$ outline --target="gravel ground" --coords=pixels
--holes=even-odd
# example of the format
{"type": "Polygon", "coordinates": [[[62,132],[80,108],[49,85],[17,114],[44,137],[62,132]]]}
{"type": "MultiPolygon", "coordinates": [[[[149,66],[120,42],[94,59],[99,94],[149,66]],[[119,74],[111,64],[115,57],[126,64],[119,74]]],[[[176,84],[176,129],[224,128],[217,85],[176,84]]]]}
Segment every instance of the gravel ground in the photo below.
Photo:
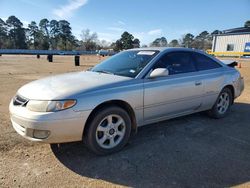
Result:
{"type": "Polygon", "coordinates": [[[241,72],[245,79],[245,90],[242,96],[238,98],[230,113],[226,118],[218,120],[208,118],[204,113],[200,113],[150,125],[139,128],[138,133],[122,151],[109,156],[99,157],[91,153],[79,142],[55,145],[33,143],[24,139],[15,132],[10,123],[8,111],[8,103],[19,87],[26,83],[39,78],[59,73],[83,70],[99,62],[102,58],[95,56],[81,56],[81,67],[74,67],[73,57],[56,56],[53,63],[48,63],[45,56],[38,59],[34,56],[8,56],[2,55],[0,59],[0,176],[0,187],[118,187],[122,186],[137,187],[229,187],[233,186],[250,187],[250,64],[250,60],[240,60],[242,64],[241,72]]]}

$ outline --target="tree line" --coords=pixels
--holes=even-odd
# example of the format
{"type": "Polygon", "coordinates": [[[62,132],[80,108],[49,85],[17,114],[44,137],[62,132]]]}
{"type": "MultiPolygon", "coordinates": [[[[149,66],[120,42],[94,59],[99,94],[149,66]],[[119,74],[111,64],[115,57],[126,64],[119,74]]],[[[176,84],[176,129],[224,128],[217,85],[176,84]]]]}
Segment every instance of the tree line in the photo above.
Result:
{"type": "MultiPolygon", "coordinates": [[[[72,33],[72,29],[69,22],[66,20],[48,20],[47,18],[41,19],[38,24],[32,20],[28,27],[24,27],[23,23],[15,16],[9,16],[7,20],[5,21],[0,18],[0,49],[37,49],[46,50],[50,49],[57,50],[95,50],[112,48],[116,51],[120,51],[126,49],[135,48],[140,47],[140,40],[136,38],[130,33],[126,31],[121,35],[120,39],[116,40],[116,42],[110,43],[104,40],[99,40],[96,32],[92,32],[88,29],[82,31],[81,40],[77,39],[72,33]]],[[[184,47],[200,49],[204,50],[211,49],[212,43],[212,35],[222,33],[218,30],[216,30],[211,33],[207,31],[202,32],[196,36],[190,33],[185,34],[181,39],[173,39],[169,43],[165,37],[160,37],[155,39],[149,46],[162,47],[184,47]]],[[[250,20],[245,22],[244,27],[250,27],[250,20]]],[[[142,45],[142,47],[146,47],[146,45],[142,45]]]]}
{"type": "Polygon", "coordinates": [[[49,20],[45,18],[41,20],[38,24],[34,21],[31,21],[27,28],[24,27],[22,22],[15,16],[11,16],[5,21],[0,18],[0,49],[35,49],[46,50],[50,49],[57,50],[94,50],[102,48],[102,44],[108,45],[103,41],[99,41],[96,33],[91,33],[89,29],[83,30],[81,36],[83,40],[78,40],[72,33],[72,29],[69,22],[65,20],[49,20]]]}
{"type": "MultiPolygon", "coordinates": [[[[222,33],[222,31],[218,30],[214,30],[213,32],[209,33],[208,31],[204,31],[199,34],[196,36],[192,35],[194,34],[188,33],[186,34],[180,39],[179,40],[175,39],[172,40],[168,43],[166,38],[164,37],[157,38],[149,45],[158,47],[159,46],[178,47],[183,47],[199,49],[204,50],[211,49],[212,45],[213,35],[222,33]]],[[[245,22],[244,27],[250,27],[250,20],[249,20],[245,22]]]]}
{"type": "Polygon", "coordinates": [[[168,43],[167,39],[165,37],[161,37],[154,40],[150,45],[150,46],[161,47],[165,46],[168,47],[183,47],[199,49],[204,50],[211,49],[212,45],[213,35],[222,33],[222,31],[216,30],[211,33],[207,32],[209,31],[204,31],[199,34],[196,36],[190,33],[185,34],[181,39],[174,39],[172,40],[168,43]]]}

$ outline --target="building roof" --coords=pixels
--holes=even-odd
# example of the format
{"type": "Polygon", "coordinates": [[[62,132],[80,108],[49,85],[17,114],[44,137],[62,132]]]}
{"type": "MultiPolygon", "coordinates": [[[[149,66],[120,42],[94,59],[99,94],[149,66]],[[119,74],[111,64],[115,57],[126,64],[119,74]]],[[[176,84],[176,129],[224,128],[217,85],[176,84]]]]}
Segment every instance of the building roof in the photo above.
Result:
{"type": "Polygon", "coordinates": [[[222,33],[218,34],[215,35],[237,35],[246,34],[250,34],[250,27],[238,27],[240,28],[235,28],[224,30],[223,29],[222,33]]]}
{"type": "Polygon", "coordinates": [[[225,30],[223,32],[224,34],[237,33],[243,33],[250,32],[250,27],[238,27],[240,28],[236,28],[225,30]]]}

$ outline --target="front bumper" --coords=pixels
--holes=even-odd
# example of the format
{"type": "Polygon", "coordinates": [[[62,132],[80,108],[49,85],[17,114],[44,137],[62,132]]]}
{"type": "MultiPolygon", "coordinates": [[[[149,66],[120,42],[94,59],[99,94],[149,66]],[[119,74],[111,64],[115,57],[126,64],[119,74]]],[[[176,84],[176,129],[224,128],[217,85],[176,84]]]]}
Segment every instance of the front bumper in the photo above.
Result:
{"type": "Polygon", "coordinates": [[[60,143],[67,142],[78,141],[82,140],[82,137],[85,124],[90,113],[90,111],[74,112],[71,109],[70,113],[74,113],[74,115],[70,115],[69,117],[60,115],[60,112],[56,112],[47,114],[39,115],[36,111],[36,113],[31,112],[27,113],[27,109],[24,107],[18,107],[14,106],[11,101],[10,108],[11,120],[13,127],[16,131],[20,135],[29,140],[47,143],[60,143]]]}

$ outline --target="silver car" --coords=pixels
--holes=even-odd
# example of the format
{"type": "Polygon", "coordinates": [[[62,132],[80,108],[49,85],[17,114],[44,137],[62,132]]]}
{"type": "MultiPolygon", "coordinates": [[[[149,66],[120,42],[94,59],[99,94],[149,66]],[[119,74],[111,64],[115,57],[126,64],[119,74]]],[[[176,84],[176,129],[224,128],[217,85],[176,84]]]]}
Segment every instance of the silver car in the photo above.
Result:
{"type": "Polygon", "coordinates": [[[69,73],[50,77],[35,81],[21,87],[10,103],[9,107],[13,126],[18,133],[29,140],[50,143],[59,143],[84,140],[88,148],[98,154],[108,154],[120,150],[128,141],[130,136],[137,131],[137,127],[172,118],[206,110],[210,116],[216,118],[222,118],[227,114],[236,97],[240,96],[244,87],[243,79],[240,74],[234,67],[235,63],[226,64],[215,58],[197,50],[182,48],[140,48],[123,51],[104,61],[88,71],[69,73]]]}

